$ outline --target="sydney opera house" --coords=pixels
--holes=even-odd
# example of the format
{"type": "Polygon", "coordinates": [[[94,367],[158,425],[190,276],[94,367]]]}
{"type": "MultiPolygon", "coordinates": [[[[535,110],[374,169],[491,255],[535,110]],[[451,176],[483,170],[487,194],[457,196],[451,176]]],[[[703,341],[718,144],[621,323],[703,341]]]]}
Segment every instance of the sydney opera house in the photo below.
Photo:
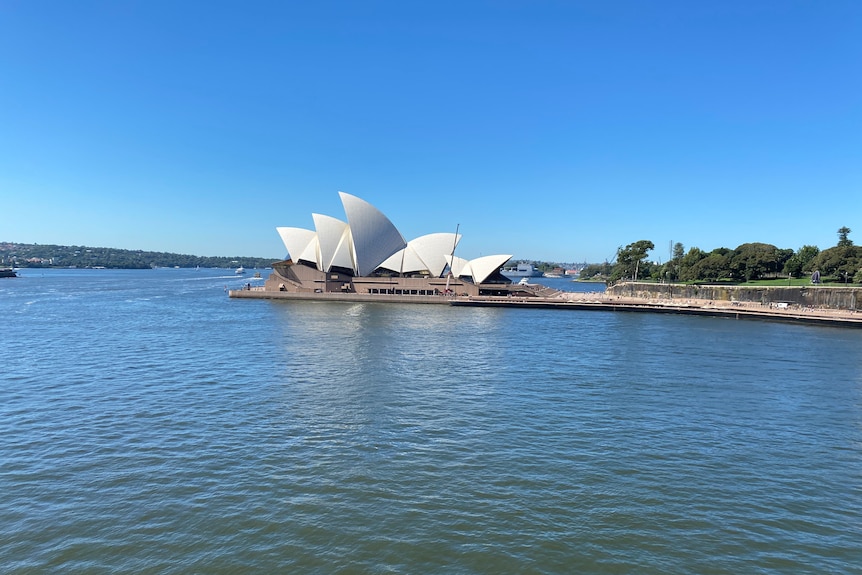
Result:
{"type": "Polygon", "coordinates": [[[364,294],[368,296],[399,296],[402,301],[412,295],[422,299],[450,295],[465,296],[530,295],[528,286],[515,285],[499,271],[512,255],[495,255],[466,260],[454,255],[462,236],[457,233],[432,233],[407,241],[389,219],[370,203],[350,194],[339,192],[347,221],[326,215],[312,214],[314,229],[291,227],[276,228],[288,252],[288,259],[273,265],[273,273],[265,283],[264,291],[285,294],[364,294]]]}

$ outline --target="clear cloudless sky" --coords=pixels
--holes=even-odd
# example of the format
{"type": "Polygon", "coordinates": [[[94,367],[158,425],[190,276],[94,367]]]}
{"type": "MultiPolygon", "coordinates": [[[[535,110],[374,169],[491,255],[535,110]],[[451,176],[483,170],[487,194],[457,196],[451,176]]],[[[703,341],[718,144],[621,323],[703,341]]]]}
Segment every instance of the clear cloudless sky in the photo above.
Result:
{"type": "Polygon", "coordinates": [[[667,261],[670,241],[707,250],[759,241],[787,248],[835,246],[840,226],[853,228],[850,239],[862,244],[862,2],[857,0],[599,1],[593,0],[435,1],[0,0],[0,241],[127,248],[203,255],[285,257],[275,226],[313,227],[313,211],[345,219],[338,190],[366,199],[388,216],[408,240],[427,233],[453,231],[461,225],[460,257],[510,253],[519,258],[567,262],[612,261],[618,247],[646,238],[657,245],[651,259],[667,261]]]}

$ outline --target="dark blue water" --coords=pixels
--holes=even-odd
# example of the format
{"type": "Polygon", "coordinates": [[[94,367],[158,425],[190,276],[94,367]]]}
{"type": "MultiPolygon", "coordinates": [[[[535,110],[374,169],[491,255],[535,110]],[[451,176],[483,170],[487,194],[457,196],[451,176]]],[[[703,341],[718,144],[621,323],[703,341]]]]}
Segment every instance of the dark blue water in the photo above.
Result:
{"type": "Polygon", "coordinates": [[[679,316],[547,310],[450,308],[443,306],[229,300],[224,290],[246,282],[216,270],[25,270],[21,279],[0,280],[0,374],[0,573],[710,573],[862,573],[862,330],[679,316]]]}

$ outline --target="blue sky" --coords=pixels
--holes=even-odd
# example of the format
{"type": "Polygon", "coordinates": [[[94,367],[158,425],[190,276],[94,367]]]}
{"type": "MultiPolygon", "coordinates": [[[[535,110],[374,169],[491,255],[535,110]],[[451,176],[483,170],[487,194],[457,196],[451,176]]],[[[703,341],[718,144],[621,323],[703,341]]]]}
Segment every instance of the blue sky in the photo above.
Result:
{"type": "Polygon", "coordinates": [[[461,228],[460,257],[510,253],[519,258],[572,262],[612,260],[618,247],[644,238],[655,242],[654,260],[667,260],[669,241],[710,250],[756,240],[795,250],[803,245],[834,246],[841,225],[857,231],[849,237],[862,244],[862,1],[465,1],[257,2],[0,0],[0,241],[86,245],[210,255],[285,256],[275,226],[313,227],[312,211],[345,219],[337,191],[359,195],[385,212],[406,238],[461,228]]]}

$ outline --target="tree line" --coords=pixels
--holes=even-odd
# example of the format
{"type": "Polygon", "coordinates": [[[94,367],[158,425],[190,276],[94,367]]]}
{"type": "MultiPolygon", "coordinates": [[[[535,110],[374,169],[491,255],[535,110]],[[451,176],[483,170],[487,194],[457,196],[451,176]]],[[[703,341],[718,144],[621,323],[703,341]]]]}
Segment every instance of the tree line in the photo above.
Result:
{"type": "Polygon", "coordinates": [[[44,268],[59,267],[132,269],[143,269],[156,267],[207,268],[235,268],[239,266],[251,268],[263,268],[271,265],[276,260],[264,258],[233,256],[235,257],[211,257],[161,252],[80,246],[69,246],[13,243],[0,243],[0,263],[11,266],[44,268]]]}
{"type": "Polygon", "coordinates": [[[805,245],[797,250],[779,248],[771,244],[761,243],[745,243],[732,250],[728,248],[717,248],[709,252],[693,247],[686,252],[682,243],[673,244],[671,260],[663,264],[646,260],[649,252],[654,249],[654,243],[648,240],[639,240],[618,249],[614,263],[590,264],[581,271],[580,278],[585,279],[602,279],[612,284],[624,280],[647,280],[677,282],[740,282],[783,277],[796,277],[811,276],[814,282],[862,283],[862,246],[855,246],[848,236],[852,230],[845,226],[838,230],[838,244],[822,251],[817,246],[805,245]]]}

